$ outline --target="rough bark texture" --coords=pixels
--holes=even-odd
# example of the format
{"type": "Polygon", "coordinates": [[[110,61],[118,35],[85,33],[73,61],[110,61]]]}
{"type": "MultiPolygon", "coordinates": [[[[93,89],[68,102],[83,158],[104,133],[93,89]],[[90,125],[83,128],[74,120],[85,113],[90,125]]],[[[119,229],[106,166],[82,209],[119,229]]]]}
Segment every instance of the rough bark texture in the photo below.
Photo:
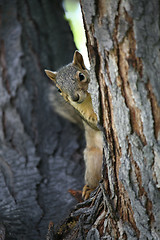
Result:
{"type": "Polygon", "coordinates": [[[92,198],[94,202],[98,201],[95,214],[92,202],[90,207],[81,210],[80,220],[84,230],[89,222],[90,223],[87,232],[83,231],[82,237],[87,235],[87,239],[160,239],[160,147],[160,59],[159,55],[160,33],[160,4],[158,0],[150,1],[128,1],[122,0],[116,1],[94,0],[81,0],[81,4],[86,32],[87,38],[87,43],[91,65],[91,70],[92,82],[91,91],[94,102],[94,106],[96,113],[100,110],[99,114],[104,133],[104,149],[103,180],[97,193],[96,197],[92,198]],[[99,86],[99,96],[97,89],[99,86]]]}
{"type": "Polygon", "coordinates": [[[89,55],[91,66],[91,82],[90,89],[95,110],[99,116],[100,126],[104,134],[104,145],[103,178],[98,188],[88,201],[78,204],[66,223],[70,223],[71,229],[68,233],[64,230],[57,235],[64,239],[150,239],[160,239],[160,123],[160,72],[159,68],[160,64],[159,50],[160,36],[160,4],[158,0],[152,1],[133,1],[135,0],[128,1],[122,0],[116,1],[94,0],[81,0],[81,4],[86,32],[89,55]],[[79,221],[76,220],[75,216],[79,216],[79,221]]]}
{"type": "MultiPolygon", "coordinates": [[[[91,65],[91,80],[90,90],[92,95],[94,107],[98,115],[104,134],[104,150],[103,179],[98,188],[86,202],[79,203],[74,210],[56,232],[52,223],[50,223],[46,240],[64,239],[160,239],[160,104],[160,61],[159,54],[160,32],[160,6],[158,0],[127,1],[81,0],[82,9],[87,38],[87,43],[91,65]]],[[[81,137],[81,130],[60,118],[54,113],[48,99],[50,85],[43,72],[44,67],[55,70],[60,66],[71,61],[74,48],[69,29],[63,18],[63,12],[59,1],[13,1],[6,0],[0,3],[0,127],[0,181],[1,185],[0,194],[0,238],[5,239],[44,239],[48,223],[51,219],[55,224],[65,216],[67,209],[74,204],[66,190],[81,187],[83,177],[81,173],[83,166],[77,167],[81,159],[83,141],[81,137]]]]}
{"type": "Polygon", "coordinates": [[[37,0],[27,0],[23,1],[19,0],[4,0],[0,2],[0,239],[44,239],[47,232],[47,226],[51,220],[56,224],[66,216],[68,211],[75,202],[68,192],[70,188],[82,188],[83,184],[83,167],[82,152],[84,141],[82,131],[75,126],[61,118],[54,112],[49,100],[50,83],[44,72],[45,68],[56,70],[61,66],[71,62],[75,48],[70,30],[68,25],[64,19],[64,14],[61,1],[37,0]]]}

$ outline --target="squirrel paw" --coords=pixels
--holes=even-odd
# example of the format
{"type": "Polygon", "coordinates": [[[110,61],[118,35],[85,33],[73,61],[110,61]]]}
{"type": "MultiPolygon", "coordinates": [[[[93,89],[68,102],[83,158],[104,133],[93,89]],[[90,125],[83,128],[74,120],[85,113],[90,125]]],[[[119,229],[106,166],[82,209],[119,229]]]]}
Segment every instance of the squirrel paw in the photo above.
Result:
{"type": "Polygon", "coordinates": [[[86,200],[90,197],[91,192],[96,188],[90,188],[88,185],[84,185],[82,192],[82,197],[85,201],[86,200]]]}

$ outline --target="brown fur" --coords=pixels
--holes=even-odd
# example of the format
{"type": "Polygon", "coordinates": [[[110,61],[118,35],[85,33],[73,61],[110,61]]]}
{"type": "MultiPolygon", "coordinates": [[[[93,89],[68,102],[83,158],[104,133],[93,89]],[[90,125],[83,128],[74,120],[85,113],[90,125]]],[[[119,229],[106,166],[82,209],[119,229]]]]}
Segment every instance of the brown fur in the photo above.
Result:
{"type": "Polygon", "coordinates": [[[88,198],[89,194],[87,194],[88,189],[92,190],[98,186],[99,181],[101,177],[102,158],[103,152],[103,139],[102,132],[98,129],[97,124],[97,117],[93,109],[91,96],[88,92],[88,85],[90,81],[89,72],[85,67],[82,55],[77,51],[74,52],[73,62],[68,65],[63,67],[57,72],[53,72],[49,70],[44,70],[49,78],[54,81],[61,94],[67,103],[68,102],[75,109],[83,120],[85,129],[86,144],[86,148],[84,152],[84,158],[86,167],[85,176],[85,180],[87,187],[84,187],[83,194],[84,198],[88,198]]]}

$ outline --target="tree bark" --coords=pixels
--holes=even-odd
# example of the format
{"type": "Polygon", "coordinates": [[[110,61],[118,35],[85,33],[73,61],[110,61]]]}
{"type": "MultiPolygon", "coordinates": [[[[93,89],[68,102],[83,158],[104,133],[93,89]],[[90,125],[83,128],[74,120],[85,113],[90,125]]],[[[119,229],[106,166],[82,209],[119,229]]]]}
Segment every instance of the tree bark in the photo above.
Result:
{"type": "Polygon", "coordinates": [[[104,157],[102,173],[103,177],[98,188],[88,201],[77,205],[71,216],[67,221],[73,224],[76,216],[79,216],[78,223],[74,225],[67,234],[64,230],[61,235],[62,239],[160,239],[160,190],[159,192],[160,182],[159,172],[160,166],[160,80],[159,67],[160,63],[159,52],[160,31],[159,20],[159,1],[106,1],[102,0],[96,1],[87,1],[81,0],[81,4],[87,39],[87,44],[91,66],[91,80],[90,91],[92,96],[94,108],[99,117],[100,126],[104,134],[104,157]]]}
{"type": "Polygon", "coordinates": [[[75,48],[71,32],[64,18],[64,14],[61,1],[37,0],[13,1],[5,0],[0,2],[0,171],[0,238],[5,239],[44,239],[47,232],[47,226],[51,220],[56,224],[66,216],[69,210],[75,202],[68,192],[68,188],[82,188],[83,184],[83,170],[82,153],[84,142],[82,131],[72,124],[59,117],[53,110],[52,104],[49,99],[49,95],[55,94],[53,105],[58,105],[58,96],[54,89],[50,92],[51,85],[44,72],[45,68],[56,70],[61,66],[71,62],[75,48]]]}
{"type": "Polygon", "coordinates": [[[87,39],[87,44],[91,66],[92,85],[91,90],[95,110],[98,114],[104,135],[104,152],[103,175],[103,181],[94,200],[97,204],[97,212],[93,213],[95,209],[90,207],[90,211],[85,209],[81,215],[81,220],[83,218],[83,229],[85,229],[88,220],[92,218],[91,224],[88,228],[88,233],[82,232],[89,239],[160,239],[160,170],[160,72],[159,68],[160,64],[159,52],[160,32],[160,25],[159,21],[160,13],[160,6],[159,1],[107,1],[103,0],[93,1],[91,0],[87,1],[81,0],[81,4],[87,39]],[[99,86],[99,95],[96,93],[99,86]]]}
{"type": "Polygon", "coordinates": [[[160,239],[160,145],[160,72],[159,68],[160,64],[159,52],[160,34],[160,5],[159,1],[127,1],[81,0],[81,5],[86,33],[87,39],[87,44],[91,66],[91,78],[90,91],[92,96],[94,108],[99,117],[100,126],[104,134],[104,157],[102,173],[103,178],[96,191],[92,194],[90,199],[77,205],[70,216],[55,235],[59,239],[156,239],[160,239]],[[70,226],[69,230],[65,226],[70,226]]]}

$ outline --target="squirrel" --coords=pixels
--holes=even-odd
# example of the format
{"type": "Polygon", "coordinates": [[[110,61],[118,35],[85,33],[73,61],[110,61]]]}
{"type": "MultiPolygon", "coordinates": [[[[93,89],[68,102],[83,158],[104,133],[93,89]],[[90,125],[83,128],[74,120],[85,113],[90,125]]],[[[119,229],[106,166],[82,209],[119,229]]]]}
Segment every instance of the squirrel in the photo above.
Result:
{"type": "Polygon", "coordinates": [[[82,196],[85,200],[89,198],[90,194],[98,185],[101,178],[101,173],[103,153],[103,138],[102,133],[99,129],[97,125],[98,123],[98,119],[96,114],[93,109],[92,101],[90,93],[88,91],[88,85],[90,81],[90,77],[89,72],[85,66],[83,58],[79,51],[76,50],[74,54],[72,63],[69,64],[61,68],[59,71],[55,72],[49,70],[45,70],[47,75],[55,84],[59,92],[63,97],[75,110],[82,120],[84,125],[86,142],[86,147],[84,151],[85,171],[85,185],[82,191],[82,196]]]}

